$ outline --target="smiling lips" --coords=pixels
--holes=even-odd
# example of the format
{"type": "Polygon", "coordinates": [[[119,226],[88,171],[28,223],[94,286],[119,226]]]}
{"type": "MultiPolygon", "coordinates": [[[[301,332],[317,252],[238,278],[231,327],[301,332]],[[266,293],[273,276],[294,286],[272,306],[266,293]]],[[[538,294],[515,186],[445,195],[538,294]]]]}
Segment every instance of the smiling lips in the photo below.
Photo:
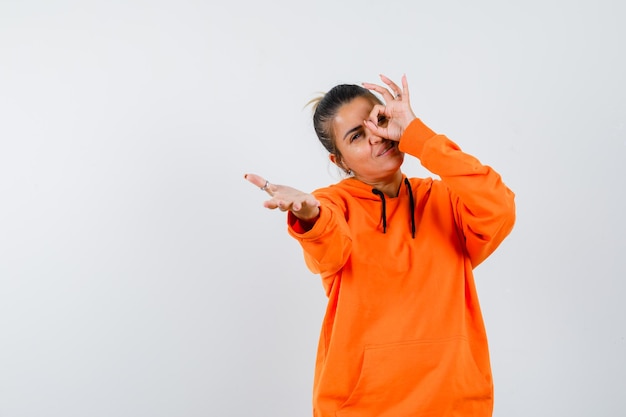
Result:
{"type": "Polygon", "coordinates": [[[377,158],[386,154],[391,150],[395,148],[396,144],[395,142],[391,141],[388,142],[390,143],[386,146],[384,148],[381,152],[377,154],[377,158]]]}

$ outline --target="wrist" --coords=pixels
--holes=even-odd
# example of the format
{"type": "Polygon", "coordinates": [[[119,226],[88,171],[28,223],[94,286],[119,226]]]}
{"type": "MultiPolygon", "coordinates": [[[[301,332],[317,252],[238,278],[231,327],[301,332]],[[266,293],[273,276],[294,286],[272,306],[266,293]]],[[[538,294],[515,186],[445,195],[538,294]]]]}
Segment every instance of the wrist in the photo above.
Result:
{"type": "Polygon", "coordinates": [[[295,214],[292,210],[289,214],[290,220],[289,222],[292,228],[299,233],[303,233],[308,231],[312,229],[315,224],[320,217],[321,212],[318,207],[316,211],[312,216],[304,216],[300,213],[295,214]]]}
{"type": "Polygon", "coordinates": [[[294,213],[294,214],[298,219],[300,222],[314,224],[320,216],[320,210],[317,206],[314,211],[311,213],[294,213]]]}

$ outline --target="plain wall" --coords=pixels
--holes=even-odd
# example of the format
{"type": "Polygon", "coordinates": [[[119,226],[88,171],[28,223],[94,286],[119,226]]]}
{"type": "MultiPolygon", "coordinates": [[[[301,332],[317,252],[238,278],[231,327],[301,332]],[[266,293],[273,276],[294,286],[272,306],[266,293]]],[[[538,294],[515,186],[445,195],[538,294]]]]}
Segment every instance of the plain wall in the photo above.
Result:
{"type": "MultiPolygon", "coordinates": [[[[626,4],[621,1],[334,1],[140,1],[0,1],[0,417],[83,416],[310,416],[314,359],[326,299],[319,278],[306,270],[299,245],[286,234],[285,213],[262,208],[266,196],[242,178],[247,171],[308,191],[341,179],[314,136],[307,101],[338,83],[378,82],[380,72],[397,81],[406,73],[414,111],[426,123],[499,172],[516,195],[518,219],[513,233],[475,273],[490,341],[496,393],[495,417],[613,416],[626,415],[626,243],[626,4]]],[[[432,175],[408,157],[403,170],[411,176],[432,175]]]]}

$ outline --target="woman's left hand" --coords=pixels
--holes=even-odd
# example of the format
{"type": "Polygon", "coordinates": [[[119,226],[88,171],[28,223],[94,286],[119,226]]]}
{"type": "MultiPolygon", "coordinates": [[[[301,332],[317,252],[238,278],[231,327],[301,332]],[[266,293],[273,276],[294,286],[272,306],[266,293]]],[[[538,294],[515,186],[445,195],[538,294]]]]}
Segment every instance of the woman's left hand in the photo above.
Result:
{"type": "Polygon", "coordinates": [[[377,92],[383,96],[385,104],[374,106],[370,114],[368,119],[364,121],[366,127],[378,136],[395,141],[399,141],[405,129],[416,117],[412,110],[410,105],[408,84],[405,74],[402,78],[402,89],[387,77],[380,74],[381,79],[389,88],[370,83],[363,83],[363,87],[377,92]],[[393,94],[389,90],[393,90],[393,94]]]}

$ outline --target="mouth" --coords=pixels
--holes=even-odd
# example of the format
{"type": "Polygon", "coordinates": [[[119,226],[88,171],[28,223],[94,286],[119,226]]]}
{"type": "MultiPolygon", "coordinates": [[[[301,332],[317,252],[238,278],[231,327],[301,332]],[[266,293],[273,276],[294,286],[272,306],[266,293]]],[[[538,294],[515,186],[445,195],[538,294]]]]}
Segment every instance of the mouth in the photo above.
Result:
{"type": "Polygon", "coordinates": [[[389,143],[384,145],[383,149],[377,155],[377,157],[383,156],[387,154],[391,151],[392,151],[397,147],[397,143],[392,141],[389,141],[389,143]]]}

